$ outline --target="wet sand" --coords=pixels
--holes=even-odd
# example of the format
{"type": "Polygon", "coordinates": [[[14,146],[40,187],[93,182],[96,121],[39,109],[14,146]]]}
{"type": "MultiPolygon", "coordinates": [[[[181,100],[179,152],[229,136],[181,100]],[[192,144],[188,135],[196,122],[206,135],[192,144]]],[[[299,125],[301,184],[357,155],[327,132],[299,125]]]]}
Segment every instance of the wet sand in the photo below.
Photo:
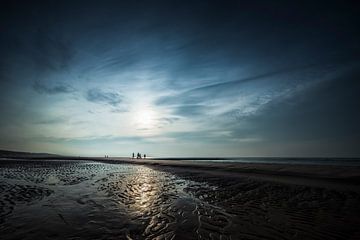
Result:
{"type": "Polygon", "coordinates": [[[359,169],[355,168],[318,166],[305,167],[270,165],[204,164],[148,160],[138,161],[119,159],[105,162],[68,160],[34,161],[0,160],[0,239],[360,239],[360,194],[358,181],[359,169]]]}

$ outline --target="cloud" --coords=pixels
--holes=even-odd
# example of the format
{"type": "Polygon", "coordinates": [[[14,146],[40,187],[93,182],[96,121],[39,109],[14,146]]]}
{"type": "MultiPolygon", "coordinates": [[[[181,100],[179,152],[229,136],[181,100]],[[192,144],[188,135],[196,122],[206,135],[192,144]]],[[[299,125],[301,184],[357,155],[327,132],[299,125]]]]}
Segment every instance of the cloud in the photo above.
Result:
{"type": "Polygon", "coordinates": [[[207,106],[203,105],[198,105],[192,104],[190,105],[182,105],[174,107],[174,113],[181,116],[196,116],[203,115],[206,111],[207,106]]]}
{"type": "Polygon", "coordinates": [[[125,108],[118,108],[116,109],[112,109],[111,112],[114,113],[122,113],[129,112],[129,110],[125,108]]]}
{"type": "Polygon", "coordinates": [[[285,98],[280,98],[269,103],[260,111],[253,115],[243,117],[233,124],[228,126],[231,130],[234,138],[245,136],[261,136],[265,139],[275,142],[287,142],[317,140],[325,142],[333,140],[350,142],[354,142],[358,141],[360,134],[360,128],[358,123],[360,119],[359,109],[360,105],[357,97],[357,93],[360,89],[359,79],[360,75],[360,71],[354,71],[338,76],[331,80],[323,82],[303,91],[299,91],[285,98]]]}
{"type": "Polygon", "coordinates": [[[54,95],[55,94],[64,94],[71,93],[76,91],[73,87],[67,84],[61,84],[59,83],[53,86],[52,86],[38,82],[37,80],[32,86],[35,91],[40,94],[54,95]]]}
{"type": "Polygon", "coordinates": [[[109,92],[103,91],[99,89],[94,88],[87,91],[86,95],[86,99],[91,102],[97,103],[101,103],[111,105],[111,106],[116,107],[121,103],[123,102],[123,96],[115,92],[109,92]]]}
{"type": "Polygon", "coordinates": [[[236,116],[241,117],[255,114],[273,101],[290,97],[298,92],[315,86],[323,81],[327,81],[347,70],[345,66],[336,66],[332,64],[312,64],[299,67],[288,68],[241,79],[229,81],[219,81],[215,83],[197,87],[170,95],[159,98],[154,104],[166,107],[172,110],[175,115],[188,117],[219,116],[226,114],[229,116],[236,116]]]}
{"type": "Polygon", "coordinates": [[[176,139],[180,141],[180,142],[187,141],[191,141],[200,142],[205,143],[203,142],[211,143],[209,142],[218,143],[220,138],[222,142],[226,142],[230,140],[231,140],[228,131],[219,130],[211,129],[213,130],[208,129],[208,130],[186,131],[168,132],[163,134],[162,137],[166,137],[172,139],[176,139]]]}
{"type": "Polygon", "coordinates": [[[51,117],[53,118],[48,117],[47,118],[43,118],[34,122],[36,124],[61,124],[66,123],[70,120],[68,118],[64,117],[51,117]]]}
{"type": "Polygon", "coordinates": [[[168,116],[170,117],[163,117],[156,119],[157,123],[156,125],[158,128],[162,128],[168,125],[170,125],[176,122],[177,121],[181,119],[178,117],[168,116]]]}
{"type": "Polygon", "coordinates": [[[177,104],[180,102],[186,104],[197,104],[215,98],[224,98],[242,94],[246,94],[251,87],[256,87],[265,88],[276,87],[284,83],[286,84],[301,83],[305,80],[309,80],[306,75],[300,79],[294,76],[295,73],[299,73],[306,74],[310,73],[313,77],[315,72],[328,68],[328,64],[311,64],[307,65],[285,68],[261,74],[257,74],[249,77],[232,80],[217,79],[217,82],[195,87],[175,95],[162,97],[155,103],[159,105],[164,105],[177,104]]]}
{"type": "Polygon", "coordinates": [[[158,121],[163,124],[170,124],[174,123],[174,122],[179,120],[181,118],[175,117],[162,117],[164,118],[159,118],[158,121]]]}
{"type": "Polygon", "coordinates": [[[103,136],[94,136],[74,137],[68,138],[64,137],[44,136],[38,136],[34,138],[38,141],[48,142],[52,142],[56,143],[63,142],[74,143],[77,142],[92,142],[96,143],[101,142],[105,142],[109,143],[114,142],[137,142],[144,141],[144,138],[136,136],[121,136],[105,135],[103,136]]]}

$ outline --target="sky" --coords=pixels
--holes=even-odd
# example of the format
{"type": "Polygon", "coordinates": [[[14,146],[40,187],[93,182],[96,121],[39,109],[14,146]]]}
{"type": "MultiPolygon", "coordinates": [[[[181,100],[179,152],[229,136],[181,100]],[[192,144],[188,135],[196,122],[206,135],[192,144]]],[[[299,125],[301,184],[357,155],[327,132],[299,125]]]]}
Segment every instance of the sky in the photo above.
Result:
{"type": "Polygon", "coordinates": [[[2,1],[0,12],[0,149],[88,156],[129,156],[134,151],[157,157],[205,156],[218,157],[223,156],[360,157],[360,4],[352,1],[129,1],[2,1]]]}

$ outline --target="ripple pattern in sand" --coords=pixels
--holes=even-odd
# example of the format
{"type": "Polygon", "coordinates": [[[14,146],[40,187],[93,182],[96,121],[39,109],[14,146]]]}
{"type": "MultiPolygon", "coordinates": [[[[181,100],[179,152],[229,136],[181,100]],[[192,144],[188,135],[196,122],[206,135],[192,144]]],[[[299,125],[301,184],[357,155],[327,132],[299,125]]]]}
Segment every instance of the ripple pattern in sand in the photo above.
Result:
{"type": "Polygon", "coordinates": [[[18,184],[0,183],[0,224],[4,222],[6,218],[6,216],[11,214],[16,206],[20,204],[28,204],[36,200],[40,200],[45,197],[49,196],[53,191],[48,189],[33,185],[22,185],[18,184]]]}
{"type": "Polygon", "coordinates": [[[166,171],[137,165],[66,161],[22,163],[17,161],[9,163],[1,163],[0,168],[0,234],[3,239],[21,238],[28,239],[201,239],[354,239],[360,236],[357,226],[360,221],[360,194],[356,192],[325,189],[239,178],[229,177],[167,169],[166,171]],[[19,219],[26,219],[18,226],[19,219]]]}
{"type": "Polygon", "coordinates": [[[353,239],[357,239],[359,232],[357,225],[360,221],[360,196],[358,192],[346,191],[337,191],[329,189],[261,181],[253,180],[245,178],[234,178],[228,177],[225,182],[223,177],[213,176],[209,176],[205,178],[203,174],[199,173],[175,172],[184,179],[191,179],[190,184],[184,190],[195,196],[197,198],[214,205],[219,206],[232,216],[233,224],[237,226],[237,231],[232,233],[232,239],[353,239]],[[198,186],[199,182],[206,183],[213,186],[217,186],[216,191],[209,188],[198,186]]]}
{"type": "Polygon", "coordinates": [[[194,239],[207,239],[211,236],[214,239],[227,239],[226,230],[231,224],[231,216],[222,212],[207,204],[203,203],[198,199],[194,198],[183,191],[184,187],[189,183],[187,181],[180,179],[169,173],[158,171],[145,167],[137,167],[137,170],[132,174],[127,175],[110,173],[106,178],[101,179],[100,191],[105,191],[110,198],[127,208],[128,212],[134,221],[145,227],[140,232],[134,234],[130,233],[130,236],[134,238],[157,239],[170,239],[183,237],[188,238],[192,235],[194,239]]]}

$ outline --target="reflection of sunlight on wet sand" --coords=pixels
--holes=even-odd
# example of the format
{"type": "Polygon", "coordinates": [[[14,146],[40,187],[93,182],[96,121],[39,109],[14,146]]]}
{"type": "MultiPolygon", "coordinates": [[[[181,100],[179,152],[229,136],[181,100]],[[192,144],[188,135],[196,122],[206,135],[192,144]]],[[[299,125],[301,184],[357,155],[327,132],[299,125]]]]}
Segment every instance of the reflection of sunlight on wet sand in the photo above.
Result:
{"type": "Polygon", "coordinates": [[[145,214],[153,208],[157,201],[160,193],[159,190],[160,186],[159,185],[159,181],[155,175],[153,174],[151,169],[145,168],[140,168],[130,177],[132,178],[129,182],[130,186],[129,186],[129,197],[133,199],[129,207],[135,210],[140,212],[141,214],[145,214]]]}
{"type": "Polygon", "coordinates": [[[55,175],[50,175],[46,180],[47,184],[52,185],[58,184],[60,181],[60,179],[55,175]]]}
{"type": "MultiPolygon", "coordinates": [[[[174,229],[176,225],[176,211],[172,205],[178,197],[176,185],[174,181],[173,175],[152,169],[145,166],[131,166],[122,174],[108,174],[109,178],[104,179],[104,183],[100,189],[105,190],[108,194],[108,196],[112,198],[118,203],[118,207],[120,211],[125,210],[127,214],[131,217],[131,221],[141,224],[144,228],[142,233],[143,238],[133,238],[136,239],[173,239],[174,235],[174,229]]],[[[128,234],[128,236],[137,236],[138,232],[128,234]]]]}

